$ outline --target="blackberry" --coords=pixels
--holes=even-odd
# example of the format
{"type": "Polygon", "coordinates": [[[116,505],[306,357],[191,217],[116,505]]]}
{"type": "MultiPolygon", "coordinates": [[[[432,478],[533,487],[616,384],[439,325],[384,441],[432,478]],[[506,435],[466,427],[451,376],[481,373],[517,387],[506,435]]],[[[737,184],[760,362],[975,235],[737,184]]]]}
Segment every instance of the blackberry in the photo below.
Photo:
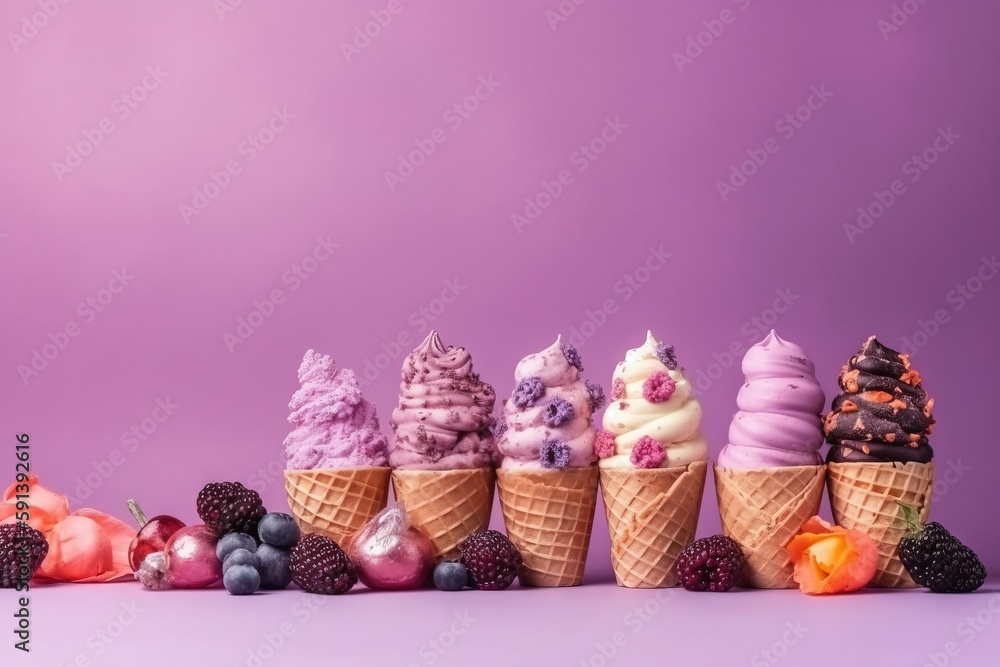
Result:
{"type": "Polygon", "coordinates": [[[0,525],[0,588],[17,588],[21,591],[37,570],[47,555],[49,546],[43,534],[23,522],[19,522],[0,525]]]}
{"type": "Polygon", "coordinates": [[[726,536],[718,535],[697,540],[682,551],[675,565],[675,570],[681,584],[688,591],[701,591],[722,592],[730,590],[738,581],[745,563],[745,557],[738,543],[726,536]]]}
{"type": "Polygon", "coordinates": [[[238,482],[219,482],[207,484],[199,493],[197,499],[197,513],[208,528],[220,537],[229,533],[238,532],[257,537],[257,524],[266,512],[259,494],[255,490],[248,489],[238,482]]]}
{"type": "Polygon", "coordinates": [[[985,568],[976,554],[936,521],[921,525],[916,510],[901,504],[904,519],[908,527],[907,535],[900,540],[897,551],[901,561],[914,582],[935,592],[944,593],[961,593],[974,591],[984,584],[987,574],[985,568]]]}
{"type": "Polygon", "coordinates": [[[347,593],[358,581],[356,565],[336,542],[329,538],[318,534],[305,534],[291,550],[291,569],[293,582],[306,592],[329,595],[347,593]]]}
{"type": "Polygon", "coordinates": [[[482,590],[503,590],[510,586],[523,562],[521,554],[505,535],[495,530],[486,530],[473,533],[460,544],[461,557],[460,562],[468,569],[470,587],[482,590]]]}

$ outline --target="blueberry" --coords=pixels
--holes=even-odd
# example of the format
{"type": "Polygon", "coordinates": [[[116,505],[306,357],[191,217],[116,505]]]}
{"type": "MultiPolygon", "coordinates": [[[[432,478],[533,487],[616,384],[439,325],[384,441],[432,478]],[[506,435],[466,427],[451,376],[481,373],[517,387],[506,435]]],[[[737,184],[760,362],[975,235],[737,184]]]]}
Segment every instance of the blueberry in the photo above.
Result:
{"type": "Polygon", "coordinates": [[[258,525],[258,532],[262,542],[281,548],[288,549],[295,545],[300,537],[300,530],[292,516],[284,513],[267,513],[260,521],[258,525]]]}
{"type": "Polygon", "coordinates": [[[224,562],[229,554],[237,549],[244,549],[252,553],[256,551],[257,547],[257,542],[252,536],[241,533],[230,533],[223,536],[217,544],[216,553],[220,562],[224,562]]]}
{"type": "Polygon", "coordinates": [[[256,554],[260,562],[259,569],[262,589],[283,589],[292,581],[292,573],[290,567],[290,556],[289,551],[266,543],[259,546],[256,554]]]}
{"type": "Polygon", "coordinates": [[[433,580],[435,585],[439,590],[450,591],[456,591],[461,590],[466,586],[468,577],[467,569],[462,563],[445,561],[438,564],[433,573],[433,580]]]}
{"type": "Polygon", "coordinates": [[[257,591],[261,583],[261,579],[260,575],[256,569],[248,565],[236,565],[231,567],[225,573],[223,577],[223,582],[226,589],[230,594],[237,595],[249,595],[257,591]]]}
{"type": "Polygon", "coordinates": [[[255,569],[259,569],[261,565],[260,561],[256,553],[253,553],[245,549],[240,548],[233,551],[228,555],[223,563],[223,572],[224,574],[232,567],[237,565],[253,567],[255,569]]]}

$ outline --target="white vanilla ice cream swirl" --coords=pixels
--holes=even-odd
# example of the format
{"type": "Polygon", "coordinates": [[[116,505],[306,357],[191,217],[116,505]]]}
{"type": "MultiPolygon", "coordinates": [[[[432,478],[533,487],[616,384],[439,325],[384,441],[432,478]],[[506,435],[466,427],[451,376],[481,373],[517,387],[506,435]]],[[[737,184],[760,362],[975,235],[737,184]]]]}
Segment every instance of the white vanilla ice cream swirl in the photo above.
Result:
{"type": "Polygon", "coordinates": [[[607,468],[636,468],[631,459],[632,449],[643,436],[649,436],[663,447],[666,456],[659,467],[680,467],[708,458],[708,444],[699,431],[702,409],[700,403],[691,396],[692,386],[679,368],[670,369],[661,357],[662,347],[649,331],[643,346],[627,351],[624,361],[618,364],[613,376],[613,386],[621,387],[620,397],[613,392],[603,418],[603,428],[615,437],[614,455],[599,461],[599,466],[607,468]],[[657,373],[666,373],[676,385],[668,400],[654,403],[643,396],[643,387],[648,378],[657,373]]]}

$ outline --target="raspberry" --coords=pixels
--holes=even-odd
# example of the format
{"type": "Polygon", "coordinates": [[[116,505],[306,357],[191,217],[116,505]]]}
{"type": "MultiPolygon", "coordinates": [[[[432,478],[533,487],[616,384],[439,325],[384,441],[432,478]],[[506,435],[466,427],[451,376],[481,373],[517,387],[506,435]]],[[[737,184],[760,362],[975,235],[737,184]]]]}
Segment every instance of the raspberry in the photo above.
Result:
{"type": "Polygon", "coordinates": [[[984,566],[976,554],[952,535],[939,522],[932,522],[921,526],[916,511],[905,506],[903,512],[909,528],[907,535],[900,540],[897,548],[900,559],[909,574],[917,584],[938,593],[958,593],[974,591],[983,585],[987,574],[984,566]]]}
{"type": "Polygon", "coordinates": [[[23,588],[35,573],[48,554],[49,546],[42,533],[23,522],[19,522],[0,525],[0,588],[23,588]]]}
{"type": "Polygon", "coordinates": [[[642,389],[643,397],[650,402],[656,403],[668,401],[673,394],[676,388],[676,382],[666,373],[661,371],[652,373],[645,381],[642,389]]]}
{"type": "Polygon", "coordinates": [[[471,534],[467,539],[460,544],[461,557],[460,562],[468,568],[470,587],[481,590],[503,590],[510,586],[523,562],[520,552],[502,533],[494,530],[486,530],[471,534]]]}
{"type": "Polygon", "coordinates": [[[721,535],[717,535],[707,538],[699,539],[682,551],[675,565],[675,569],[681,585],[688,591],[703,591],[722,592],[730,590],[738,581],[745,562],[745,557],[739,545],[731,538],[721,535]]]}
{"type": "Polygon", "coordinates": [[[612,456],[615,451],[615,436],[610,432],[603,430],[598,430],[596,436],[594,449],[596,455],[600,458],[606,458],[612,456]]]}
{"type": "Polygon", "coordinates": [[[292,578],[293,582],[302,589],[311,593],[330,595],[347,593],[358,581],[356,565],[336,542],[329,538],[318,534],[306,534],[290,550],[292,578]]]}
{"type": "Polygon", "coordinates": [[[649,436],[644,435],[634,445],[631,453],[630,460],[637,468],[645,469],[652,468],[657,468],[662,464],[666,457],[665,452],[661,444],[649,436]]]}
{"type": "Polygon", "coordinates": [[[267,513],[257,491],[248,489],[238,482],[219,482],[207,484],[199,493],[197,499],[197,512],[207,527],[220,537],[231,532],[245,533],[256,537],[258,521],[267,513]]]}

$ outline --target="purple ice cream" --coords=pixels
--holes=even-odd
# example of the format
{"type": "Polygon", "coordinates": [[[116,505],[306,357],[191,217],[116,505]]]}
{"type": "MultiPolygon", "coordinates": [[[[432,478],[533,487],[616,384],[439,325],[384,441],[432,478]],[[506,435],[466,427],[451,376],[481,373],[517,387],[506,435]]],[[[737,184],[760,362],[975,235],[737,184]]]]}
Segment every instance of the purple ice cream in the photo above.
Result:
{"type": "Polygon", "coordinates": [[[750,348],[743,359],[742,367],[746,380],[737,397],[737,404],[740,410],[734,417],[729,430],[729,443],[720,454],[717,465],[722,468],[750,468],[816,465],[823,463],[819,451],[824,439],[820,415],[824,405],[824,394],[815,377],[815,367],[799,346],[783,340],[772,330],[764,340],[750,348]]]}
{"type": "Polygon", "coordinates": [[[471,354],[463,347],[444,347],[436,330],[432,332],[406,359],[403,366],[399,405],[393,412],[392,427],[395,432],[395,442],[389,457],[392,468],[416,470],[458,470],[491,466],[495,453],[493,436],[490,430],[495,396],[493,386],[482,381],[473,370],[471,354]]]}
{"type": "Polygon", "coordinates": [[[288,470],[337,469],[387,465],[387,439],[380,429],[375,407],[363,398],[354,373],[348,369],[337,369],[331,357],[308,350],[297,373],[301,386],[294,394],[289,404],[291,412],[287,420],[295,427],[284,440],[288,470]]]}

